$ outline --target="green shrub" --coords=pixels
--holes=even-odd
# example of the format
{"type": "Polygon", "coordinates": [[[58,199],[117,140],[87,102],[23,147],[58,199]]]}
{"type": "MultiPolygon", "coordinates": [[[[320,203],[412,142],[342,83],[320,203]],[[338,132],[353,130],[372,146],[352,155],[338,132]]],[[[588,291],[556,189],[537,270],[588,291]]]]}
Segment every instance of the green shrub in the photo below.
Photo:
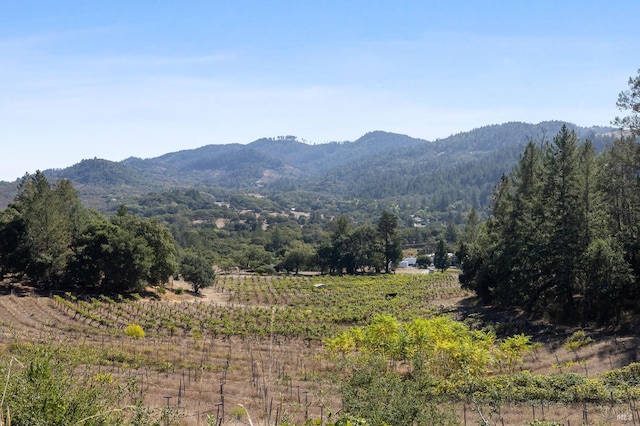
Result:
{"type": "Polygon", "coordinates": [[[10,424],[15,426],[28,425],[65,425],[80,424],[87,426],[113,424],[123,424],[125,414],[121,411],[113,409],[118,399],[118,386],[108,374],[98,374],[92,377],[86,377],[76,371],[80,363],[74,349],[49,346],[35,346],[33,347],[15,347],[15,352],[9,360],[5,353],[0,361],[0,373],[6,382],[6,394],[12,397],[4,399],[4,406],[0,407],[0,424],[10,424]]]}
{"type": "Polygon", "coordinates": [[[269,265],[262,265],[254,269],[256,274],[263,275],[275,275],[276,272],[273,266],[269,265]]]}

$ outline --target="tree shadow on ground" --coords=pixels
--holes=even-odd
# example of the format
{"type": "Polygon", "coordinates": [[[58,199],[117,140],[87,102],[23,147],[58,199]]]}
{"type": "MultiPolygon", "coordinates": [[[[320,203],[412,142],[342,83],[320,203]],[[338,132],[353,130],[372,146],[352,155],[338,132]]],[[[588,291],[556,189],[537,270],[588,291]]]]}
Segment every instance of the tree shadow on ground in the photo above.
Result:
{"type": "Polygon", "coordinates": [[[622,325],[602,326],[590,326],[580,327],[549,322],[543,319],[532,317],[520,309],[506,308],[485,304],[477,297],[472,296],[461,299],[447,309],[448,313],[456,315],[458,320],[464,321],[473,328],[491,327],[496,333],[498,339],[522,333],[532,336],[533,340],[542,343],[551,350],[556,350],[560,348],[571,334],[580,329],[584,330],[597,342],[606,342],[605,346],[600,344],[593,355],[604,362],[616,359],[617,364],[626,364],[640,361],[640,318],[622,325]]]}

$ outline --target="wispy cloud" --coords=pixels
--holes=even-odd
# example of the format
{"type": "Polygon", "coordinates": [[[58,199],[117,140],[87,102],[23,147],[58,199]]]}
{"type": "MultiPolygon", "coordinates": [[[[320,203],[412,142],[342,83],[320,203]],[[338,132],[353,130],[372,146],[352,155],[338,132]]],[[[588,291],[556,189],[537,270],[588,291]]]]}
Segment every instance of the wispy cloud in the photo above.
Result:
{"type": "MultiPolygon", "coordinates": [[[[637,43],[634,37],[604,37],[574,28],[556,31],[536,27],[500,32],[479,24],[470,9],[464,25],[451,18],[451,26],[425,25],[418,18],[408,33],[402,27],[407,18],[399,14],[396,27],[374,10],[367,11],[386,32],[372,34],[369,23],[357,22],[358,16],[340,16],[335,35],[323,38],[320,25],[300,16],[289,17],[298,38],[286,38],[290,33],[258,13],[244,29],[244,14],[226,27],[214,7],[210,9],[221,31],[211,31],[209,19],[199,19],[200,26],[192,29],[193,17],[182,16],[182,26],[165,16],[163,22],[175,32],[168,35],[137,20],[137,16],[109,19],[86,22],[87,28],[73,28],[57,31],[44,27],[36,32],[0,30],[0,138],[10,161],[2,165],[0,178],[13,178],[23,174],[27,163],[41,168],[65,166],[84,158],[97,156],[115,160],[132,155],[145,157],[211,143],[248,142],[260,137],[293,134],[314,142],[352,140],[371,130],[388,130],[430,140],[497,122],[563,119],[584,125],[605,124],[615,113],[615,97],[637,65],[637,43]],[[355,18],[353,30],[342,31],[355,18]]],[[[540,21],[522,25],[545,24],[546,11],[536,13],[540,21]]],[[[484,15],[488,27],[496,17],[484,15]]],[[[332,23],[333,13],[327,13],[325,23],[332,23]]],[[[143,7],[137,12],[148,18],[143,7]]]]}
{"type": "Polygon", "coordinates": [[[2,36],[0,31],[0,49],[10,50],[15,52],[27,49],[34,49],[56,47],[69,41],[80,40],[97,36],[103,36],[112,34],[117,30],[112,27],[94,27],[83,29],[79,28],[56,31],[46,31],[17,36],[10,36],[6,35],[2,36]]]}

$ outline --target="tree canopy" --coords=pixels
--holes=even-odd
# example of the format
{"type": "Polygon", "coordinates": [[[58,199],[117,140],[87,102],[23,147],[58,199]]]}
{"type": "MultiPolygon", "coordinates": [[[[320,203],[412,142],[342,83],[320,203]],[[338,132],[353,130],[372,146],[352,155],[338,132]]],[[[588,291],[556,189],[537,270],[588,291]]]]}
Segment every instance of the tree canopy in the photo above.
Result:
{"type": "Polygon", "coordinates": [[[180,273],[185,281],[191,283],[194,293],[198,294],[200,293],[200,289],[212,286],[215,282],[216,275],[213,270],[212,263],[203,256],[192,252],[186,252],[181,259],[179,269],[180,273]]]}
{"type": "Polygon", "coordinates": [[[126,214],[123,210],[110,221],[98,213],[90,211],[82,206],[75,190],[68,180],[58,180],[53,186],[39,170],[33,175],[26,174],[18,186],[19,191],[13,202],[0,216],[0,273],[4,276],[10,275],[27,278],[37,287],[68,285],[105,291],[139,290],[148,285],[157,285],[165,283],[177,268],[175,243],[170,232],[156,221],[126,214]]]}
{"type": "Polygon", "coordinates": [[[575,133],[564,128],[550,141],[528,144],[518,164],[508,176],[504,176],[495,193],[491,216],[465,249],[461,279],[464,286],[474,290],[487,301],[507,306],[518,306],[529,312],[566,320],[603,321],[619,320],[623,307],[639,297],[640,272],[637,242],[640,235],[635,219],[640,212],[640,194],[636,177],[640,169],[640,151],[638,145],[627,139],[618,140],[598,156],[589,141],[579,146],[575,133]]]}

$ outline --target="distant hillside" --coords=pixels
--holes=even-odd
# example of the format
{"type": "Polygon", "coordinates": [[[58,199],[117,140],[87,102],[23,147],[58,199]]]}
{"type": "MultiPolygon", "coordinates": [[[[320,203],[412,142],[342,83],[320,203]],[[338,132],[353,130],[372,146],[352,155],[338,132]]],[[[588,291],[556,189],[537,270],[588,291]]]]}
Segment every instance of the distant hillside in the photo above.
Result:
{"type": "Polygon", "coordinates": [[[383,154],[429,142],[407,136],[377,131],[367,134],[353,142],[336,142],[312,145],[301,142],[292,137],[273,139],[263,138],[248,144],[210,145],[195,149],[181,151],[146,160],[134,159],[123,160],[125,164],[144,172],[154,174],[170,174],[179,179],[191,182],[195,181],[211,183],[212,181],[234,183],[253,184],[260,175],[297,177],[322,172],[367,156],[383,154]]]}
{"type": "Polygon", "coordinates": [[[91,160],[84,160],[70,167],[60,170],[47,170],[46,174],[50,178],[54,179],[65,178],[70,180],[77,184],[84,185],[114,186],[139,184],[141,180],[145,180],[144,175],[122,163],[117,163],[101,159],[95,159],[91,160]]]}
{"type": "Polygon", "coordinates": [[[590,139],[599,151],[612,140],[609,128],[581,128],[564,122],[554,121],[534,125],[523,123],[509,123],[484,127],[433,142],[414,140],[415,144],[405,144],[385,153],[366,154],[345,164],[333,167],[308,179],[288,179],[284,177],[269,186],[274,191],[305,191],[313,193],[328,193],[338,198],[367,200],[389,200],[392,204],[417,205],[432,210],[445,211],[460,204],[482,210],[489,204],[493,191],[502,174],[508,173],[516,163],[525,144],[529,141],[551,140],[564,124],[568,124],[583,139],[590,139]]]}
{"type": "MultiPolygon", "coordinates": [[[[261,192],[266,196],[279,198],[283,204],[310,204],[319,197],[344,199],[401,200],[421,203],[432,208],[445,209],[458,202],[478,207],[485,205],[493,187],[503,173],[508,172],[516,161],[523,145],[530,140],[539,141],[553,138],[565,122],[551,121],[537,124],[511,123],[487,126],[431,142],[409,136],[378,131],[368,133],[354,142],[337,142],[313,145],[298,141],[295,137],[263,138],[248,144],[210,145],[195,149],[179,151],[148,159],[130,158],[119,162],[97,159],[88,159],[65,169],[46,170],[44,174],[53,179],[66,178],[71,180],[86,204],[104,210],[110,210],[124,199],[153,192],[160,192],[176,188],[216,187],[239,191],[261,192]],[[287,195],[276,197],[280,192],[287,195]]],[[[612,139],[611,128],[601,127],[583,128],[568,124],[582,138],[590,138],[599,150],[612,139]]],[[[0,202],[3,208],[14,196],[17,183],[0,183],[0,202]]]]}

